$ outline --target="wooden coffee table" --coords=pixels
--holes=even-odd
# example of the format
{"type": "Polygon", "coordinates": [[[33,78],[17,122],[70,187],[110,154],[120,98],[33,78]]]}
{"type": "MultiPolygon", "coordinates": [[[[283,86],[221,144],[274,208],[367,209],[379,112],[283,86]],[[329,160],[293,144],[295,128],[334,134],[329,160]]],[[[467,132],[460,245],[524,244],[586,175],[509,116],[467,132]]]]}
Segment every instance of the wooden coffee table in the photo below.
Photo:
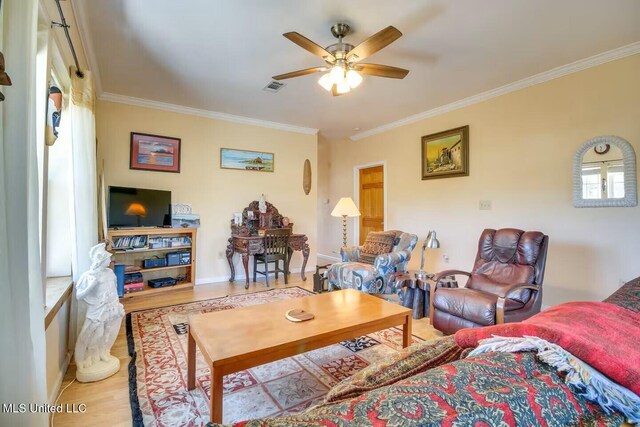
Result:
{"type": "Polygon", "coordinates": [[[223,376],[246,369],[299,354],[398,325],[403,325],[403,348],[411,344],[411,310],[355,290],[341,290],[322,294],[192,316],[189,321],[188,350],[188,390],[195,389],[196,351],[197,344],[211,370],[211,389],[210,416],[213,423],[222,423],[223,376]],[[315,315],[315,319],[306,322],[294,323],[285,319],[285,313],[292,309],[302,309],[315,315]]]}

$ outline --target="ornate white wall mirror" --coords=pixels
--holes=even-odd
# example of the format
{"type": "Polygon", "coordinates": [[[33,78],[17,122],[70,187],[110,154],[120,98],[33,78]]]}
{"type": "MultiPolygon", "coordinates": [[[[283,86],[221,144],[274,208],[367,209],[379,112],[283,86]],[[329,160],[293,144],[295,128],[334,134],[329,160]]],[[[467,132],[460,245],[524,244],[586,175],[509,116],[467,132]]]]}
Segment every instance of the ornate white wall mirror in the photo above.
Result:
{"type": "Polygon", "coordinates": [[[577,151],[574,157],[573,174],[573,199],[575,207],[630,207],[637,206],[636,158],[634,150],[630,143],[624,139],[616,136],[600,136],[591,139],[584,143],[577,151]]]}

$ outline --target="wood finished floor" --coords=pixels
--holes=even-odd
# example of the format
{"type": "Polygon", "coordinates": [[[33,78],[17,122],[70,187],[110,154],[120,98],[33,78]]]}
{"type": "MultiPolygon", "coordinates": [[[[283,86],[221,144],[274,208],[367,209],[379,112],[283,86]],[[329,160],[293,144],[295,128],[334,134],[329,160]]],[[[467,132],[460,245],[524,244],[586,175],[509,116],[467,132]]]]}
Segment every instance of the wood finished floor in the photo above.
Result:
{"type": "MultiPolygon", "coordinates": [[[[53,426],[131,426],[131,412],[129,400],[128,369],[129,358],[127,348],[124,320],[118,336],[111,353],[120,359],[121,365],[119,372],[113,376],[100,382],[83,384],[76,381],[64,391],[58,403],[67,404],[86,404],[86,413],[64,413],[56,414],[53,421],[53,426]]],[[[126,313],[156,307],[179,304],[231,295],[249,293],[267,289],[263,282],[251,284],[247,291],[241,282],[234,283],[222,283],[199,285],[192,289],[166,293],[142,298],[134,298],[124,301],[126,313]]],[[[429,325],[428,319],[413,320],[413,334],[424,339],[431,339],[442,335],[429,325]]],[[[309,290],[313,289],[311,277],[304,282],[292,276],[287,287],[298,286],[309,290]]],[[[75,377],[75,366],[72,362],[66,374],[61,389],[68,385],[75,377]]],[[[285,288],[283,279],[271,283],[272,288],[285,288]]]]}

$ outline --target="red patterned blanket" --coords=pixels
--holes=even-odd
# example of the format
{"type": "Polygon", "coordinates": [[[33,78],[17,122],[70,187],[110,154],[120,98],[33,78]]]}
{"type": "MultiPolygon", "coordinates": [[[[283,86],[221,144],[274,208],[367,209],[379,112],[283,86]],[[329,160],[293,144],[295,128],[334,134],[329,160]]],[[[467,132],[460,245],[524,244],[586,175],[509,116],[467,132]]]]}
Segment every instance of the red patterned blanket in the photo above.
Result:
{"type": "Polygon", "coordinates": [[[504,324],[481,328],[465,329],[458,331],[455,335],[455,342],[462,348],[476,347],[480,340],[494,336],[512,337],[535,336],[558,345],[622,386],[640,395],[640,314],[608,303],[594,302],[571,302],[552,307],[522,322],[504,324]]]}

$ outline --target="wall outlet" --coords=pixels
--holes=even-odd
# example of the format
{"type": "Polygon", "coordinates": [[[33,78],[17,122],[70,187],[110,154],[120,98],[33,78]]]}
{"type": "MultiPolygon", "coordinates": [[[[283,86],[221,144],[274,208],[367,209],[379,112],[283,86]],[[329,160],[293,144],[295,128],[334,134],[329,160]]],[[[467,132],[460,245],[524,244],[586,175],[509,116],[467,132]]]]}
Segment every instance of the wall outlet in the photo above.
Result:
{"type": "Polygon", "coordinates": [[[492,202],[489,200],[480,200],[479,203],[479,209],[482,210],[491,210],[492,208],[492,202]]]}
{"type": "Polygon", "coordinates": [[[447,254],[443,254],[442,257],[442,258],[444,262],[444,263],[448,264],[450,260],[449,256],[447,254]]]}

